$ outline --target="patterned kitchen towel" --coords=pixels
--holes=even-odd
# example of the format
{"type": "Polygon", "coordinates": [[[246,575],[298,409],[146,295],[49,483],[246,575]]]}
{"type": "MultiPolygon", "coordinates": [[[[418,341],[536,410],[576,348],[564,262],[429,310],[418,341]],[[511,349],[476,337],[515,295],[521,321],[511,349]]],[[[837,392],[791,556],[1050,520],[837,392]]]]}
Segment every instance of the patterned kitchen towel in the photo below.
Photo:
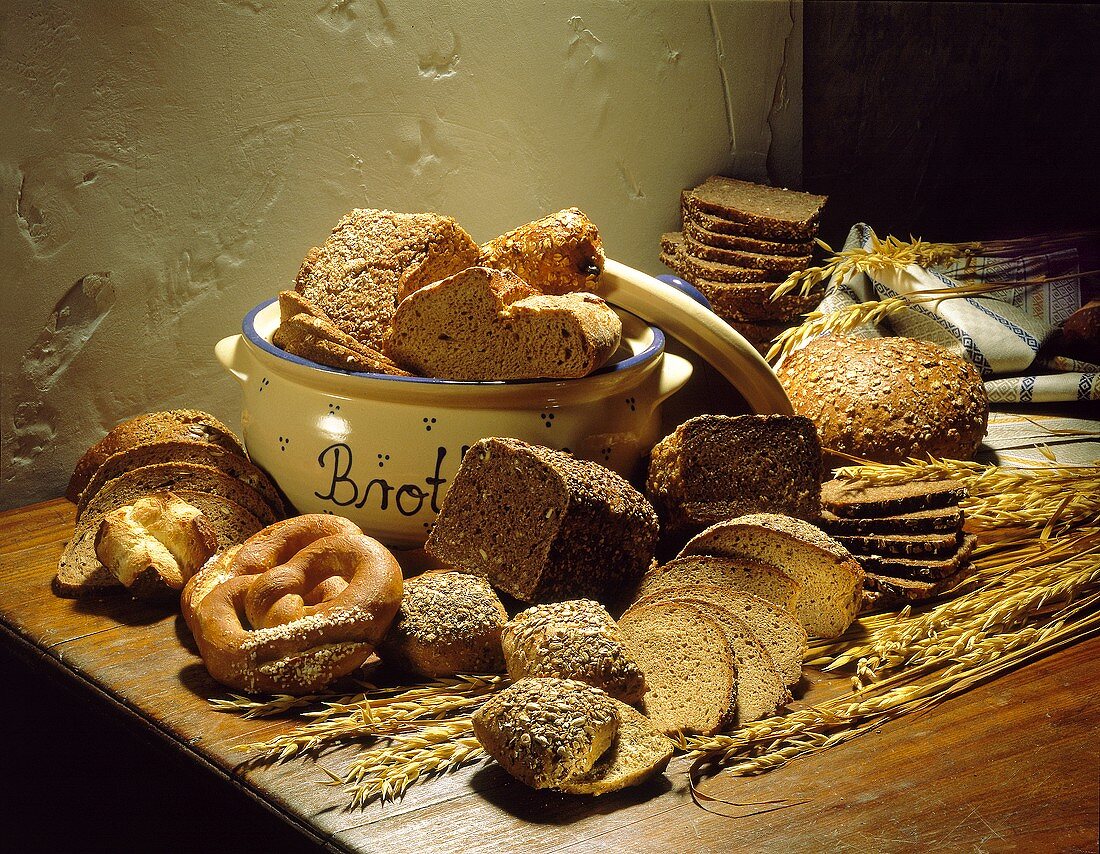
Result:
{"type": "MultiPolygon", "coordinates": [[[[1100,367],[1062,359],[1046,361],[1037,358],[1040,348],[1062,322],[1082,305],[1079,280],[1071,278],[1039,285],[1013,288],[982,295],[917,304],[895,313],[878,326],[866,324],[847,334],[863,337],[900,335],[934,342],[970,360],[980,371],[992,402],[1044,402],[1100,399],[1100,367]]],[[[828,313],[852,305],[896,296],[961,286],[955,277],[965,270],[969,281],[1011,281],[1060,274],[1077,270],[1075,250],[1065,250],[1019,259],[968,258],[939,269],[910,265],[904,269],[858,274],[843,283],[832,279],[817,310],[828,313]]],[[[875,235],[869,226],[860,222],[852,227],[844,246],[845,250],[862,247],[870,251],[875,235]]]]}

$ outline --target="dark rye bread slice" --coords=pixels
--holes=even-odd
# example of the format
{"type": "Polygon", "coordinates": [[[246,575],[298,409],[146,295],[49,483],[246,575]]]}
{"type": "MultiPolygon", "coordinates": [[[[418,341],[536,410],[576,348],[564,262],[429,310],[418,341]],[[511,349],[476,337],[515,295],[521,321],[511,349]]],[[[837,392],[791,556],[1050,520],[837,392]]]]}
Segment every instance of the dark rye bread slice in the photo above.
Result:
{"type": "Polygon", "coordinates": [[[867,572],[910,579],[926,581],[934,581],[951,576],[969,561],[977,542],[976,536],[972,534],[965,534],[956,550],[946,557],[932,557],[923,559],[877,554],[859,554],[854,556],[867,572]]]}
{"type": "Polygon", "coordinates": [[[681,234],[682,250],[695,259],[710,261],[733,266],[777,272],[789,273],[807,268],[813,262],[810,255],[797,256],[760,254],[744,250],[715,247],[697,241],[681,234]]]}
{"type": "MultiPolygon", "coordinates": [[[[94,540],[105,512],[77,527],[73,536],[65,546],[53,584],[54,593],[62,597],[75,598],[126,591],[124,587],[96,556],[94,540]]],[[[172,493],[201,510],[214,529],[217,539],[216,555],[243,541],[264,527],[263,523],[244,508],[229,499],[208,493],[189,490],[179,490],[172,493]]],[[[138,496],[118,506],[138,500],[138,496]]]]}
{"type": "Polygon", "coordinates": [[[775,282],[746,283],[717,282],[698,277],[687,278],[708,300],[715,314],[730,322],[747,322],[751,323],[785,321],[792,320],[816,308],[820,300],[820,294],[803,295],[798,293],[786,294],[774,300],[771,296],[777,286],[775,282]]]}
{"type": "Polygon", "coordinates": [[[806,632],[792,612],[752,594],[712,585],[665,587],[653,592],[636,603],[638,607],[661,601],[675,600],[697,605],[705,610],[709,605],[721,608],[742,620],[764,647],[786,685],[794,685],[801,678],[803,657],[808,644],[806,632]]]}
{"type": "Polygon", "coordinates": [[[107,482],[77,517],[78,526],[111,510],[129,503],[141,496],[156,492],[186,490],[216,494],[229,499],[242,506],[266,525],[277,521],[277,516],[258,491],[241,481],[211,466],[185,462],[170,462],[145,466],[131,470],[107,482]]]}
{"type": "Polygon", "coordinates": [[[933,581],[901,578],[874,573],[867,573],[864,595],[864,609],[895,607],[910,603],[924,601],[953,590],[966,583],[976,573],[977,568],[973,562],[966,562],[952,575],[933,581]]]}
{"type": "Polygon", "coordinates": [[[77,515],[78,521],[88,504],[107,482],[129,471],[150,465],[173,462],[184,462],[210,466],[245,483],[261,494],[278,518],[287,516],[287,508],[279,492],[269,476],[244,457],[212,443],[179,439],[171,439],[145,443],[116,453],[104,461],[81,494],[78,503],[77,515]]]}
{"type": "Polygon", "coordinates": [[[957,531],[947,533],[879,535],[831,535],[858,558],[862,555],[890,555],[916,557],[936,556],[957,551],[961,541],[961,533],[957,531]]]}
{"type": "Polygon", "coordinates": [[[619,628],[632,655],[646,675],[647,692],[642,702],[642,711],[662,733],[673,735],[682,732],[709,735],[722,731],[736,719],[737,681],[733,651],[726,632],[720,623],[695,606],[677,602],[662,602],[629,610],[619,621],[619,628]]]}
{"type": "Polygon", "coordinates": [[[703,184],[682,194],[682,206],[691,215],[702,213],[752,226],[754,236],[790,240],[805,240],[816,236],[821,209],[828,197],[747,182],[722,176],[711,176],[703,184]]]}
{"type": "Polygon", "coordinates": [[[852,517],[881,516],[956,505],[967,496],[966,488],[949,481],[912,482],[888,486],[863,486],[851,481],[833,479],[822,484],[822,507],[837,516],[848,518],[852,517]]]}
{"type": "Polygon", "coordinates": [[[543,602],[577,598],[604,600],[611,594],[634,585],[652,561],[658,533],[657,515],[646,499],[619,475],[591,461],[579,460],[566,453],[508,438],[481,439],[465,455],[425,546],[427,552],[453,568],[487,577],[493,586],[524,602],[543,602]]]}
{"type": "Polygon", "coordinates": [[[692,555],[677,558],[651,570],[644,576],[635,593],[635,602],[662,589],[680,590],[703,586],[712,586],[752,594],[792,613],[800,587],[796,581],[773,565],[754,561],[702,555],[692,555]]]}
{"type": "Polygon", "coordinates": [[[921,534],[955,532],[961,530],[965,520],[965,514],[958,505],[889,515],[845,518],[838,516],[827,510],[822,511],[820,526],[830,535],[867,535],[921,534]]]}
{"type": "Polygon", "coordinates": [[[810,523],[778,514],[751,514],[715,524],[690,540],[679,556],[705,554],[762,561],[776,566],[801,584],[801,589],[796,602],[796,614],[809,635],[829,638],[841,635],[855,618],[862,600],[863,570],[846,549],[810,523]]]}
{"type": "Polygon", "coordinates": [[[689,204],[691,190],[682,190],[681,195],[681,217],[683,222],[691,222],[710,233],[728,236],[739,236],[758,240],[782,242],[792,245],[811,245],[814,235],[806,238],[788,238],[762,233],[760,226],[736,221],[702,211],[697,205],[689,204]]]}
{"type": "Polygon", "coordinates": [[[150,442],[176,439],[209,442],[245,457],[246,453],[239,440],[230,429],[212,415],[199,410],[181,409],[146,413],[121,422],[109,431],[106,436],[87,450],[77,463],[65,493],[69,500],[76,502],[100,466],[111,456],[125,450],[150,442]]]}
{"type": "Polygon", "coordinates": [[[739,234],[729,234],[708,229],[705,223],[698,221],[688,213],[683,218],[682,234],[687,238],[699,243],[718,248],[746,251],[767,255],[800,256],[811,256],[815,244],[810,240],[793,242],[768,240],[739,234]]]}
{"type": "Polygon", "coordinates": [[[660,260],[678,275],[690,281],[697,278],[734,283],[780,282],[785,278],[785,274],[771,273],[761,269],[717,265],[693,258],[687,254],[681,233],[676,232],[662,234],[660,260]]]}
{"type": "Polygon", "coordinates": [[[776,512],[812,521],[819,515],[822,460],[816,429],[809,419],[799,416],[773,415],[701,415],[685,421],[651,450],[645,493],[656,509],[666,532],[694,532],[724,519],[756,512],[776,512]]]}

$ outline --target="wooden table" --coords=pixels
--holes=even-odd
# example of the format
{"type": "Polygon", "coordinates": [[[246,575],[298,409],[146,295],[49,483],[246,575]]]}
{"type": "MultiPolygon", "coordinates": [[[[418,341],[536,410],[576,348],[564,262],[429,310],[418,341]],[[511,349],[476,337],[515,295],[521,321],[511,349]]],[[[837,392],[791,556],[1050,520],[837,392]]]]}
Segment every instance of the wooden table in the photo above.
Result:
{"type": "MultiPolygon", "coordinates": [[[[683,759],[674,760],[665,776],[647,785],[594,800],[530,791],[487,762],[413,787],[403,801],[348,811],[342,788],[319,785],[327,776],[307,760],[271,767],[244,767],[235,746],[287,730],[286,721],[249,721],[210,709],[208,698],[226,695],[207,675],[179,616],[124,600],[88,603],[55,598],[49,586],[62,545],[72,530],[73,504],[58,500],[0,514],[0,648],[29,662],[32,670],[78,687],[68,707],[21,738],[56,740],[61,723],[90,705],[173,748],[180,765],[197,765],[227,799],[257,799],[283,821],[272,818],[261,847],[269,851],[298,834],[334,850],[404,852],[465,851],[767,851],[1096,850],[1100,811],[1100,663],[1100,638],[1085,641],[975,689],[927,713],[900,720],[872,734],[756,778],[712,777],[702,787],[710,795],[742,803],[785,798],[803,803],[748,817],[722,817],[691,802],[683,759]]],[[[846,680],[809,672],[800,701],[811,702],[843,691],[846,680]]],[[[187,793],[180,793],[198,839],[219,832],[199,805],[186,805],[187,793]]],[[[318,761],[338,774],[352,754],[344,747],[318,761]]],[[[96,832],[110,840],[110,823],[129,819],[122,806],[96,832]]],[[[72,828],[74,848],[81,848],[87,828],[72,828]]],[[[149,840],[154,851],[167,840],[149,840]]]]}

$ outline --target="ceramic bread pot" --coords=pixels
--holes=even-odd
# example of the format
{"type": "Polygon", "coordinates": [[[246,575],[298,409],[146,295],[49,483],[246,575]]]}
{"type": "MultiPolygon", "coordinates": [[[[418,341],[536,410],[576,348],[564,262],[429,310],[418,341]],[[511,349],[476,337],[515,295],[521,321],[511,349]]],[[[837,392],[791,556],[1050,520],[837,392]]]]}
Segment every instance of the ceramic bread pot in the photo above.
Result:
{"type": "MultiPolygon", "coordinates": [[[[222,339],[214,349],[219,360],[241,384],[243,395],[242,424],[244,442],[252,459],[272,476],[299,513],[329,512],[350,518],[366,532],[394,548],[417,548],[424,542],[465,451],[477,440],[490,436],[512,437],[567,451],[605,465],[629,477],[638,472],[650,448],[660,437],[660,405],[687,382],[693,370],[690,361],[665,351],[663,331],[620,305],[633,299],[641,312],[653,309],[643,294],[626,281],[614,283],[624,298],[616,305],[623,322],[623,344],[607,366],[581,379],[510,382],[465,382],[351,373],[322,366],[287,353],[270,343],[280,320],[277,299],[264,302],[246,315],[241,334],[222,339]]],[[[767,365],[759,357],[752,383],[737,388],[757,411],[789,411],[789,403],[767,365]],[[774,383],[770,400],[752,392],[753,382],[767,388],[774,383]],[[763,367],[765,378],[754,376],[763,367]]],[[[692,306],[686,310],[718,320],[692,299],[632,269],[629,273],[657,293],[668,291],[692,306]]],[[[602,278],[623,278],[610,270],[602,278]]],[[[747,356],[756,352],[742,340],[747,356]]]]}

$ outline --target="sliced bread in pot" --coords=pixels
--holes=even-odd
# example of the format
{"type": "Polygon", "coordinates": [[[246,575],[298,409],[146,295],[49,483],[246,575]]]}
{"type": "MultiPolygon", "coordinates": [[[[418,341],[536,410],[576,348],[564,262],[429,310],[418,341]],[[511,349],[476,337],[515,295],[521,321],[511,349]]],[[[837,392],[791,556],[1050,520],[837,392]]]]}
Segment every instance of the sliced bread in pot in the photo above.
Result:
{"type": "Polygon", "coordinates": [[[776,566],[802,585],[796,603],[796,614],[809,635],[829,638],[841,635],[856,617],[862,601],[863,570],[844,547],[808,522],[776,514],[751,514],[715,524],[689,541],[679,556],[703,554],[762,561],[776,566]]]}

